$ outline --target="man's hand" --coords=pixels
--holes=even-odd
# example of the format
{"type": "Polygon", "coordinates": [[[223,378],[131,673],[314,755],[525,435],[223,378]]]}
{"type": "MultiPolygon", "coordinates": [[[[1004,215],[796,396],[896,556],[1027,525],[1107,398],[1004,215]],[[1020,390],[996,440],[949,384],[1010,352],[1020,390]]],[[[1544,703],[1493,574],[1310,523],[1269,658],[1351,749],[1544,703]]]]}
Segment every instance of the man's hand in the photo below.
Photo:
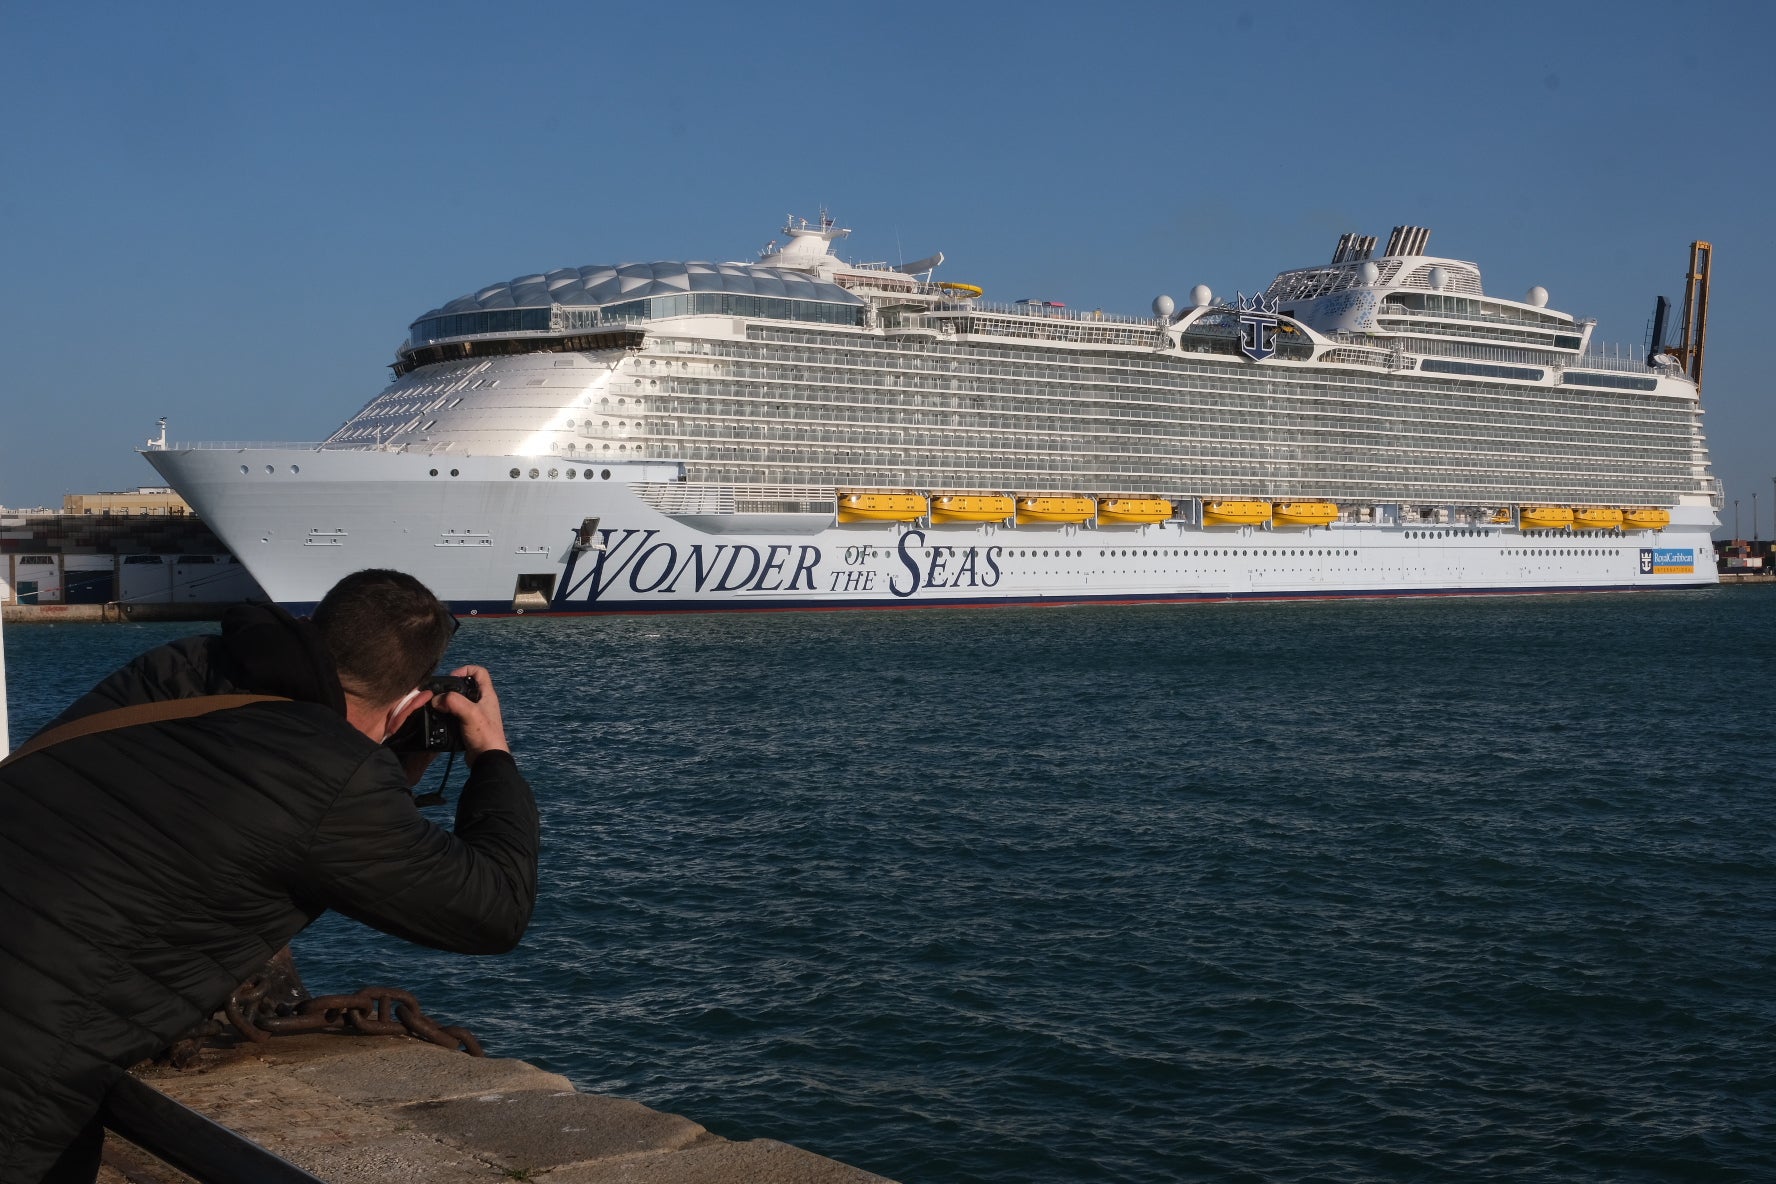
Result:
{"type": "Polygon", "coordinates": [[[480,699],[476,702],[454,691],[435,697],[434,704],[436,708],[456,718],[462,726],[467,759],[471,764],[487,751],[509,751],[498,701],[489,672],[484,667],[464,666],[451,671],[450,675],[473,677],[479,686],[480,699]]]}

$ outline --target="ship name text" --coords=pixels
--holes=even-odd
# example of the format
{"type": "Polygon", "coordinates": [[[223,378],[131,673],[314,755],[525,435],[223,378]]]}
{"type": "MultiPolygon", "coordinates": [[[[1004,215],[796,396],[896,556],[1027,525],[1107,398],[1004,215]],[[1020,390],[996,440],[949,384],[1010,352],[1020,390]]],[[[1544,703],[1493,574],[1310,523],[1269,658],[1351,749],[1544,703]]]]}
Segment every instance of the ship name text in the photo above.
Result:
{"type": "Polygon", "coordinates": [[[923,591],[994,587],[1001,581],[1000,547],[927,545],[925,532],[914,529],[902,534],[894,550],[860,547],[844,549],[844,569],[821,571],[824,555],[820,546],[803,543],[682,543],[660,538],[658,529],[608,529],[599,530],[604,545],[590,569],[579,570],[579,554],[572,554],[555,598],[557,605],[604,600],[613,590],[618,597],[700,594],[887,594],[903,600],[923,591]],[[876,558],[894,561],[890,571],[882,571],[867,565],[876,558]]]}

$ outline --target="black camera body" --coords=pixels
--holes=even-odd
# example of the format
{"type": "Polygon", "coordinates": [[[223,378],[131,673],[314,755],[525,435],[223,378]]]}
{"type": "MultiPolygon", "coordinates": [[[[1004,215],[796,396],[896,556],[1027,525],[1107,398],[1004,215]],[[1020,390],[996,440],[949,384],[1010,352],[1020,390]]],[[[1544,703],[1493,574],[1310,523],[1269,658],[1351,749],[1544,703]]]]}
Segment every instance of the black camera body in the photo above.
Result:
{"type": "Polygon", "coordinates": [[[426,692],[427,698],[423,705],[409,716],[400,729],[385,741],[386,746],[397,753],[460,752],[466,748],[460,722],[455,717],[435,708],[432,701],[435,696],[455,691],[471,701],[479,701],[481,695],[478,682],[471,676],[436,675],[423,681],[418,689],[426,692]]]}

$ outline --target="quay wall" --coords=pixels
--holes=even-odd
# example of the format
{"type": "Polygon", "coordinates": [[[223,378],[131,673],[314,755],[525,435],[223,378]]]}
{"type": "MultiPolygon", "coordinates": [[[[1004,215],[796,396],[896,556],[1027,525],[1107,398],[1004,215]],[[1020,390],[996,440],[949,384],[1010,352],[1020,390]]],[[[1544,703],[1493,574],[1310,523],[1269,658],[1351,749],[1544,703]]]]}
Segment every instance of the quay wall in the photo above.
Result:
{"type": "MultiPolygon", "coordinates": [[[[282,1037],[246,1048],[207,1053],[192,1068],[138,1068],[137,1075],[170,1097],[333,1184],[381,1184],[395,1179],[451,1184],[541,1179],[560,1184],[891,1184],[880,1176],[771,1139],[727,1140],[685,1117],[656,1111],[632,1101],[579,1092],[566,1078],[514,1059],[481,1059],[402,1036],[316,1035],[282,1037]]],[[[165,1167],[114,1135],[108,1139],[101,1184],[165,1178],[165,1167]]]]}

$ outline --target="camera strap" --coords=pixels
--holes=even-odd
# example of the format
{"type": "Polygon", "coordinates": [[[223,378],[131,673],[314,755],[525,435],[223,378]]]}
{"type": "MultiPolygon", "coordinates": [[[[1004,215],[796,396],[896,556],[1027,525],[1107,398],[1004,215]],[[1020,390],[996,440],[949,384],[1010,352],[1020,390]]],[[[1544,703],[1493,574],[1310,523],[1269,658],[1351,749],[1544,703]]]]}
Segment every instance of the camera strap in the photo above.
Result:
{"type": "Polygon", "coordinates": [[[0,769],[24,757],[69,740],[127,727],[197,717],[216,712],[263,702],[290,702],[287,697],[270,695],[230,694],[167,700],[116,708],[81,717],[37,735],[0,762],[0,769]]]}

